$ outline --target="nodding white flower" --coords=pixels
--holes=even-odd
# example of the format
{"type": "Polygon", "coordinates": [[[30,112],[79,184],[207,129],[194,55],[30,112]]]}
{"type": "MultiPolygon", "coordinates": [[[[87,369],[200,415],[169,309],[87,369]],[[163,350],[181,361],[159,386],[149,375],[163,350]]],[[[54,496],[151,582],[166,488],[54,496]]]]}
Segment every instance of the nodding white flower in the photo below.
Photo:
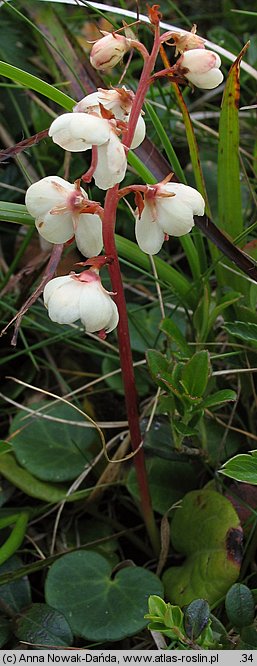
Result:
{"type": "Polygon", "coordinates": [[[195,86],[204,89],[212,89],[218,86],[222,82],[224,77],[220,70],[221,62],[219,55],[211,51],[204,49],[192,49],[182,54],[176,64],[176,69],[195,86]]]}
{"type": "Polygon", "coordinates": [[[95,115],[76,113],[66,113],[56,118],[51,125],[49,129],[49,135],[55,143],[64,149],[73,152],[81,152],[92,148],[92,145],[101,145],[107,142],[110,137],[111,128],[108,120],[95,115]]]}
{"type": "Polygon", "coordinates": [[[202,216],[204,213],[205,203],[203,197],[198,191],[191,187],[178,183],[167,182],[149,186],[144,198],[144,207],[141,216],[137,212],[136,219],[136,227],[135,231],[138,244],[143,251],[149,254],[155,254],[159,252],[167,235],[177,236],[182,236],[190,232],[194,224],[193,216],[198,215],[202,216]]]}
{"type": "Polygon", "coordinates": [[[123,58],[126,52],[132,48],[132,40],[121,34],[104,32],[104,36],[95,42],[91,50],[90,59],[91,64],[95,69],[104,70],[115,67],[123,58]]]}
{"type": "MultiPolygon", "coordinates": [[[[101,111],[100,104],[106,109],[112,112],[116,119],[124,122],[128,122],[133,102],[135,95],[131,90],[127,90],[124,85],[122,88],[114,88],[110,90],[101,89],[101,88],[83,98],[74,108],[74,112],[95,113],[101,116],[101,111]]],[[[136,127],[131,147],[133,149],[139,146],[145,138],[146,126],[143,118],[140,114],[136,127]]]]}
{"type": "Polygon", "coordinates": [[[101,251],[103,246],[102,229],[102,223],[99,215],[85,212],[89,203],[87,193],[80,187],[78,183],[72,184],[58,176],[48,176],[33,184],[28,188],[25,199],[26,206],[29,212],[35,219],[35,224],[39,233],[43,238],[51,243],[64,243],[68,241],[75,235],[76,244],[83,255],[89,257],[98,255],[101,251]]]}
{"type": "Polygon", "coordinates": [[[48,308],[48,313],[51,320],[60,324],[71,324],[80,319],[85,328],[85,331],[91,333],[98,332],[102,338],[117,326],[119,318],[117,306],[112,299],[110,294],[103,287],[97,270],[85,270],[80,274],[72,274],[55,278],[49,281],[45,287],[43,294],[45,306],[48,308]]]}
{"type": "Polygon", "coordinates": [[[64,149],[74,152],[80,152],[96,146],[98,153],[98,163],[94,175],[97,186],[102,189],[107,189],[122,181],[125,175],[127,166],[127,161],[125,149],[117,135],[118,131],[115,119],[108,120],[95,114],[75,112],[62,115],[54,120],[49,130],[49,134],[55,142],[64,149]]]}

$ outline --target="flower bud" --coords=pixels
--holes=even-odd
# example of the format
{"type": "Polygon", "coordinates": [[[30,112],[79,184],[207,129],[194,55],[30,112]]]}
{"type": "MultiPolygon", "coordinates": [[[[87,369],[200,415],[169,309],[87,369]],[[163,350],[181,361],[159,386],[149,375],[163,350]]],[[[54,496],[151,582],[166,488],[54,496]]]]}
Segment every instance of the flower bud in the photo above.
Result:
{"type": "Polygon", "coordinates": [[[83,212],[88,201],[88,197],[85,191],[76,184],[72,184],[57,176],[47,176],[29,187],[26,194],[25,203],[28,211],[35,219],[35,224],[40,236],[51,243],[64,243],[70,240],[75,235],[76,243],[78,248],[84,256],[97,256],[101,251],[103,246],[102,229],[102,223],[99,215],[83,212]]]}
{"type": "Polygon", "coordinates": [[[115,67],[122,59],[125,54],[131,47],[131,40],[122,35],[115,33],[105,33],[105,35],[94,43],[91,51],[90,60],[91,64],[95,69],[104,70],[115,67]]]}
{"type": "Polygon", "coordinates": [[[195,86],[204,89],[212,89],[218,86],[223,80],[223,75],[220,70],[221,62],[219,55],[211,51],[204,49],[192,49],[182,54],[176,64],[176,69],[195,86]]]}
{"type": "Polygon", "coordinates": [[[198,215],[202,216],[204,213],[205,203],[201,194],[195,189],[183,184],[170,182],[165,184],[161,183],[152,186],[148,186],[148,191],[145,195],[143,211],[140,218],[137,213],[135,231],[138,244],[143,251],[149,254],[155,254],[159,252],[167,234],[178,237],[189,233],[194,225],[194,215],[198,215]]]}
{"type": "Polygon", "coordinates": [[[43,295],[45,305],[48,309],[48,313],[51,320],[60,324],[71,324],[80,319],[85,328],[85,331],[90,333],[101,332],[109,333],[117,326],[119,318],[117,307],[110,295],[103,287],[97,271],[93,270],[87,270],[79,275],[73,274],[58,277],[49,281],[45,287],[43,295]]]}

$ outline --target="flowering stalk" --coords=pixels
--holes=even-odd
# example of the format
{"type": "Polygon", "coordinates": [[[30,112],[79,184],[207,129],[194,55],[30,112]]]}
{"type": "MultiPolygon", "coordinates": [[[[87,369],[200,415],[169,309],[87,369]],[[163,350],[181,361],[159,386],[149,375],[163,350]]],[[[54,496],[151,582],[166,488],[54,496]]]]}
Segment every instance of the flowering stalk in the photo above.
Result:
{"type": "MultiPolygon", "coordinates": [[[[157,555],[159,551],[160,545],[150,498],[143,449],[137,450],[142,441],[137,403],[138,403],[129,334],[127,312],[122,280],[114,235],[117,209],[119,198],[119,185],[116,185],[107,192],[104,209],[103,220],[103,239],[106,254],[112,256],[113,262],[108,266],[113,290],[117,293],[115,299],[119,311],[118,338],[120,358],[125,397],[132,449],[137,452],[134,457],[134,461],[140,493],[141,507],[149,537],[157,555]]],[[[128,149],[131,144],[137,123],[150,82],[151,75],[158,53],[160,44],[159,37],[159,26],[156,24],[154,42],[151,54],[145,61],[138,87],[133,104],[127,130],[123,137],[123,143],[128,149]]]]}

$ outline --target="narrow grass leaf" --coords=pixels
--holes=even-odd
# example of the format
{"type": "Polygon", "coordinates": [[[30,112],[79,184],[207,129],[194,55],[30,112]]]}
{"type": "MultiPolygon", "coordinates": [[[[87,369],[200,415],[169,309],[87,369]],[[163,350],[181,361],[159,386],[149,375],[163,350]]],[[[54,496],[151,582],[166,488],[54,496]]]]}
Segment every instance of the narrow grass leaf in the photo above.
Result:
{"type": "Polygon", "coordinates": [[[22,85],[39,93],[55,102],[68,111],[72,111],[75,101],[70,97],[50,84],[35,76],[21,69],[0,60],[0,75],[8,78],[22,85]]]}
{"type": "Polygon", "coordinates": [[[239,158],[239,117],[238,113],[240,94],[240,63],[248,47],[247,43],[231,67],[227,79],[222,101],[219,128],[218,165],[218,201],[219,223],[220,228],[224,230],[233,238],[242,233],[243,229],[242,205],[240,175],[239,158]]]}

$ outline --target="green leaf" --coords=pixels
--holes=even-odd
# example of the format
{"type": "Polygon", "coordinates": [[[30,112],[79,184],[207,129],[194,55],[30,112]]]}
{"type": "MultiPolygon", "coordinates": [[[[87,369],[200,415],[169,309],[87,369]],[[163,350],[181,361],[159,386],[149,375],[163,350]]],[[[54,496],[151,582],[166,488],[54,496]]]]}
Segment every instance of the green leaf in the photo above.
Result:
{"type": "Polygon", "coordinates": [[[216,406],[228,401],[234,401],[237,399],[237,395],[235,391],[229,389],[225,389],[216,392],[210,395],[206,398],[203,401],[201,405],[202,408],[208,408],[216,406]]]}
{"type": "Polygon", "coordinates": [[[241,548],[242,534],[238,516],[231,503],[224,497],[215,491],[207,489],[191,491],[183,498],[181,508],[177,509],[171,524],[171,539],[174,548],[187,558],[180,567],[175,566],[170,568],[164,573],[163,580],[166,593],[171,602],[182,606],[191,602],[197,597],[206,599],[211,606],[222,598],[229,588],[238,578],[242,556],[241,548]]]}
{"type": "Polygon", "coordinates": [[[254,485],[257,485],[257,451],[253,451],[248,454],[241,454],[237,455],[226,462],[218,472],[230,478],[247,483],[254,485]]]}
{"type": "Polygon", "coordinates": [[[207,625],[209,620],[210,614],[210,610],[209,605],[206,600],[202,599],[196,599],[189,604],[184,611],[184,625],[187,636],[193,641],[198,638],[207,625]]]}
{"type": "Polygon", "coordinates": [[[4,617],[0,617],[0,648],[2,648],[7,642],[11,636],[12,634],[12,630],[10,621],[4,617]]]}
{"type": "Polygon", "coordinates": [[[257,323],[248,322],[236,321],[231,323],[227,321],[224,325],[224,329],[236,337],[242,340],[246,343],[251,342],[255,347],[257,344],[257,323]]]}
{"type": "Polygon", "coordinates": [[[11,202],[0,201],[0,213],[2,221],[14,224],[19,224],[31,226],[34,226],[35,222],[34,218],[31,217],[27,211],[25,204],[19,204],[11,202]]]}
{"type": "Polygon", "coordinates": [[[184,367],[181,374],[181,382],[187,394],[192,397],[200,397],[204,394],[208,381],[210,369],[209,354],[206,350],[202,350],[201,352],[196,352],[193,356],[184,367]]]}
{"type": "MultiPolygon", "coordinates": [[[[158,511],[159,513],[163,514],[182,498],[189,488],[193,490],[197,485],[196,471],[192,463],[186,462],[181,462],[178,460],[169,460],[156,457],[146,460],[146,466],[150,493],[154,510],[158,511]]],[[[139,501],[139,490],[134,467],[130,469],[127,480],[127,487],[132,496],[139,501]]]]}
{"type": "Polygon", "coordinates": [[[52,485],[38,480],[31,474],[17,463],[13,455],[8,453],[0,457],[0,473],[14,485],[28,495],[47,502],[52,503],[58,502],[65,499],[66,493],[64,488],[52,485]]]}
{"type": "Polygon", "coordinates": [[[157,621],[159,620],[162,621],[166,612],[167,605],[163,599],[156,595],[150,595],[150,596],[148,600],[148,613],[147,617],[151,616],[151,619],[157,621]]]}
{"type": "Polygon", "coordinates": [[[10,428],[11,442],[18,462],[36,477],[44,481],[57,482],[72,480],[78,476],[92,457],[92,446],[98,439],[97,431],[93,428],[86,428],[73,423],[83,424],[87,421],[82,415],[74,411],[72,407],[63,403],[53,404],[42,401],[29,406],[35,410],[35,414],[24,414],[24,410],[19,410],[13,420],[10,428]],[[45,419],[44,415],[59,419],[59,421],[45,419]],[[68,420],[72,423],[64,423],[68,420]],[[41,410],[37,415],[37,410],[41,410]]]}
{"type": "MultiPolygon", "coordinates": [[[[8,607],[16,614],[22,609],[31,603],[31,594],[29,581],[26,575],[25,576],[16,581],[1,585],[0,590],[0,598],[4,603],[8,607]]],[[[0,575],[21,569],[22,565],[22,561],[15,555],[0,566],[0,575]]]]}
{"type": "Polygon", "coordinates": [[[24,611],[16,620],[14,630],[15,635],[20,641],[24,641],[37,646],[47,646],[52,647],[59,646],[70,647],[73,642],[73,635],[69,625],[63,614],[55,610],[46,604],[36,603],[24,611]]]}
{"type": "Polygon", "coordinates": [[[227,232],[233,239],[242,232],[243,227],[239,156],[239,118],[238,113],[240,94],[240,62],[245,53],[247,47],[244,47],[231,67],[227,78],[222,101],[219,126],[218,174],[218,197],[219,219],[219,227],[227,232]]]}
{"type": "MultiPolygon", "coordinates": [[[[111,358],[107,355],[104,359],[102,363],[102,374],[105,375],[119,370],[117,373],[105,378],[105,382],[113,391],[118,393],[123,396],[124,394],[124,389],[122,377],[120,370],[120,361],[115,359],[111,358]]],[[[134,371],[137,389],[139,395],[144,396],[149,394],[149,375],[147,372],[145,367],[135,367],[134,371]]]]}
{"type": "Polygon", "coordinates": [[[181,352],[187,356],[191,357],[191,350],[185,339],[183,334],[175,322],[170,318],[166,318],[161,322],[160,329],[162,331],[171,339],[172,343],[175,343],[181,352]]]}
{"type": "Polygon", "coordinates": [[[24,86],[41,94],[51,100],[55,102],[68,111],[72,111],[75,101],[70,97],[58,89],[35,76],[21,69],[0,60],[0,75],[8,78],[19,83],[24,86]]]}
{"type": "MultiPolygon", "coordinates": [[[[167,284],[174,293],[178,295],[184,305],[186,304],[192,307],[196,299],[194,290],[192,290],[192,285],[186,277],[166,262],[158,257],[154,260],[157,273],[160,280],[167,284]]],[[[116,234],[115,236],[115,240],[119,256],[130,261],[134,265],[138,266],[150,273],[152,273],[152,268],[149,256],[144,253],[138,246],[137,244],[116,234]]]]}
{"type": "Polygon", "coordinates": [[[48,573],[45,590],[47,603],[65,615],[74,634],[90,640],[99,641],[120,640],[125,637],[135,634],[146,626],[147,622],[144,618],[147,608],[147,599],[150,594],[162,595],[162,586],[157,576],[143,568],[134,566],[123,568],[112,578],[110,565],[105,558],[94,552],[79,551],[65,555],[55,562],[48,573]]]}
{"type": "Polygon", "coordinates": [[[226,596],[225,603],[226,611],[229,621],[234,627],[238,627],[240,628],[246,626],[251,625],[254,619],[255,613],[255,604],[253,596],[249,588],[245,584],[237,583],[231,587],[226,596]]]}
{"type": "Polygon", "coordinates": [[[241,632],[241,640],[239,644],[238,649],[243,650],[256,650],[257,648],[257,633],[256,629],[254,625],[248,627],[244,627],[241,632]]]}
{"type": "Polygon", "coordinates": [[[146,353],[146,357],[150,372],[153,378],[157,383],[157,384],[163,388],[166,388],[166,385],[162,381],[162,377],[164,373],[169,369],[169,364],[165,356],[159,352],[153,349],[149,349],[146,353]]]}
{"type": "Polygon", "coordinates": [[[193,316],[193,322],[196,329],[197,335],[197,341],[201,342],[205,341],[208,335],[209,329],[210,307],[210,289],[208,285],[204,285],[203,294],[199,301],[193,316]]]}
{"type": "Polygon", "coordinates": [[[161,144],[165,151],[170,164],[171,168],[182,183],[187,184],[187,182],[182,168],[173,147],[165,130],[163,124],[156,113],[152,105],[149,101],[146,101],[144,105],[148,114],[157,133],[160,140],[161,144]]]}

